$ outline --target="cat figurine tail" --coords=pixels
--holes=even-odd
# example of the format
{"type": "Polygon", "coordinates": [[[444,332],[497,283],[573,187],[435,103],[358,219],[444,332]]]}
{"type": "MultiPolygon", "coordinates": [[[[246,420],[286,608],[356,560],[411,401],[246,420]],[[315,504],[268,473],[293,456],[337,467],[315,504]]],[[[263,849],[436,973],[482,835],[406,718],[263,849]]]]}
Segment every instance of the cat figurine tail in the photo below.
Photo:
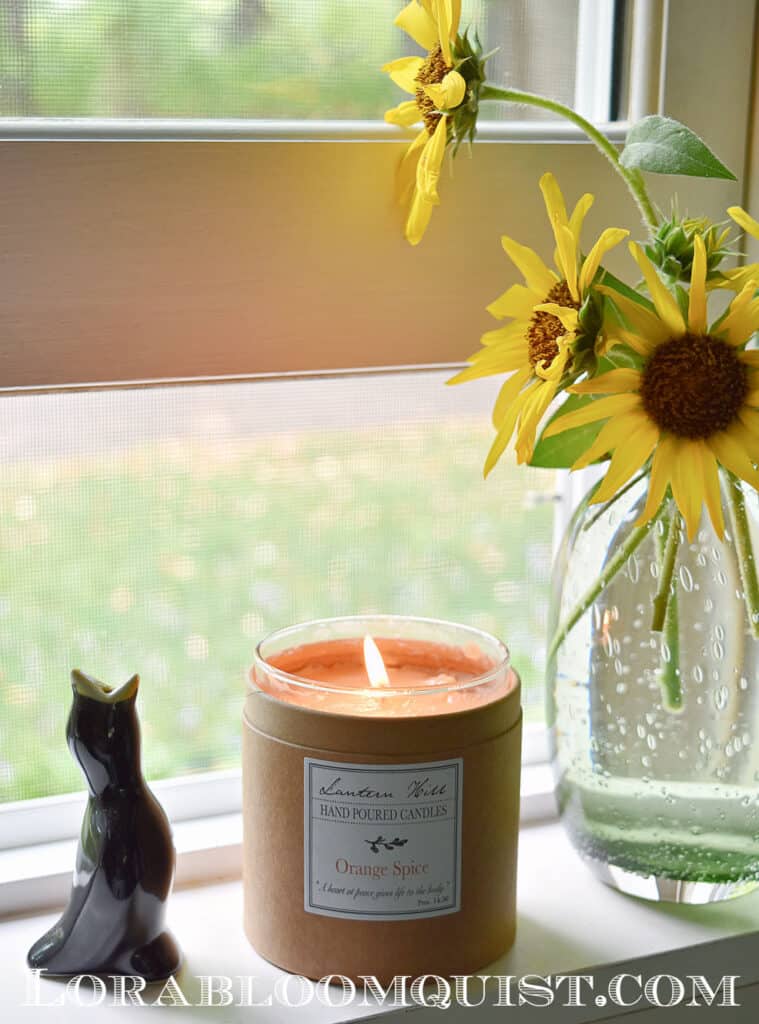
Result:
{"type": "Polygon", "coordinates": [[[27,957],[28,966],[53,975],[104,974],[131,975],[154,981],[167,978],[179,968],[182,957],[175,939],[165,926],[165,910],[174,875],[175,855],[169,822],[162,808],[144,781],[140,760],[140,730],[135,704],[140,680],[137,674],[115,689],[75,669],[71,676],[73,700],[66,731],[69,749],[82,770],[89,793],[80,836],[70,897],[67,907],[57,923],[32,946],[27,957]]]}

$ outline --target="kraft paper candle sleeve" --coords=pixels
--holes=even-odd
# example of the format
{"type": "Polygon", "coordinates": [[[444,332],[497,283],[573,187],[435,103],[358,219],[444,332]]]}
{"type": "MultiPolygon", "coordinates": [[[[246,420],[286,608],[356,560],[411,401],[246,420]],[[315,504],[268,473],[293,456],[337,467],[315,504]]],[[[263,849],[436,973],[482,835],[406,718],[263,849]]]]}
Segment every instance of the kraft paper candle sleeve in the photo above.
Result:
{"type": "Polygon", "coordinates": [[[520,685],[517,675],[509,668],[513,684],[504,697],[484,706],[450,714],[392,719],[327,714],[284,702],[254,689],[247,697],[243,726],[244,932],[257,952],[280,967],[313,978],[337,973],[352,977],[372,974],[385,983],[397,974],[458,974],[475,972],[501,956],[512,944],[515,932],[515,897],[521,751],[520,685]],[[352,920],[307,912],[304,907],[304,759],[351,764],[384,765],[441,762],[460,758],[463,764],[460,911],[412,920],[352,920]]]}

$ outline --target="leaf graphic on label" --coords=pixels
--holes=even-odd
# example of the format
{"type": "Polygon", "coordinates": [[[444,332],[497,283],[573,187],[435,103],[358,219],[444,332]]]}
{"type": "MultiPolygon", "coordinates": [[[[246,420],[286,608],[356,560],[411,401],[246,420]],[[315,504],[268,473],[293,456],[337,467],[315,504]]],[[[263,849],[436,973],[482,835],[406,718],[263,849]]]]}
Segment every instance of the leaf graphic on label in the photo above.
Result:
{"type": "Polygon", "coordinates": [[[378,853],[381,847],[389,851],[406,844],[408,840],[397,837],[391,840],[387,840],[380,834],[375,840],[364,840],[369,846],[372,853],[378,853]]]}

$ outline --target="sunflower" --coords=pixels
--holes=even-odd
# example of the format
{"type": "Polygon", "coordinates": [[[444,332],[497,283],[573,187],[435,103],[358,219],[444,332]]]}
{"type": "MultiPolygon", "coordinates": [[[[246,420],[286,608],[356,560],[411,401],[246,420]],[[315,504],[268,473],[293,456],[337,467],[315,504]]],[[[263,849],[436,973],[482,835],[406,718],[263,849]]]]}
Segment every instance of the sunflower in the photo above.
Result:
{"type": "Polygon", "coordinates": [[[414,97],[385,113],[385,121],[408,128],[421,122],[423,127],[408,149],[401,162],[398,177],[399,200],[404,204],[411,203],[405,230],[406,239],[414,246],[420,242],[429,223],[434,206],[439,204],[437,185],[450,133],[450,112],[461,105],[466,97],[467,87],[466,79],[454,66],[453,42],[457,36],[460,17],[460,0],[411,0],[395,19],[395,23],[428,53],[426,57],[414,56],[403,57],[384,65],[383,69],[396,84],[414,97]]]}
{"type": "Polygon", "coordinates": [[[503,327],[489,331],[481,338],[482,348],[467,360],[471,365],[448,382],[454,384],[494,374],[511,373],[502,387],[494,407],[493,420],[497,433],[485,464],[485,477],[492,470],[516,431],[516,450],[519,463],[527,462],[532,457],[538,425],[568,374],[578,376],[580,371],[574,367],[575,348],[583,333],[579,312],[586,300],[604,255],[628,235],[626,229],[606,228],[584,260],[579,251],[579,236],[584,219],[593,202],[593,195],[582,196],[568,218],[563,196],[553,175],[546,172],[539,181],[556,244],[555,259],[558,274],[548,268],[534,251],[506,236],[502,238],[503,248],[524,277],[525,283],[513,285],[487,308],[496,319],[509,318],[511,322],[503,327]]]}
{"type": "Polygon", "coordinates": [[[707,325],[706,252],[702,238],[696,236],[687,316],[658,276],[653,265],[636,243],[629,247],[642,272],[652,298],[655,312],[617,293],[609,293],[632,329],[616,328],[611,343],[625,343],[643,358],[642,369],[616,369],[568,388],[576,394],[603,396],[585,407],[557,418],[544,432],[547,437],[591,422],[606,421],[594,442],[573,467],[577,470],[611,452],[609,468],[592,500],[595,504],[609,501],[652,457],[647,500],[638,524],[649,522],[661,505],[668,487],[686,523],[689,541],[696,535],[704,502],[718,537],[723,537],[724,523],[718,472],[719,465],[757,489],[759,480],[755,465],[759,460],[759,352],[745,350],[745,345],[759,326],[759,299],[753,298],[758,282],[751,279],[731,303],[727,311],[710,329],[707,325]]]}

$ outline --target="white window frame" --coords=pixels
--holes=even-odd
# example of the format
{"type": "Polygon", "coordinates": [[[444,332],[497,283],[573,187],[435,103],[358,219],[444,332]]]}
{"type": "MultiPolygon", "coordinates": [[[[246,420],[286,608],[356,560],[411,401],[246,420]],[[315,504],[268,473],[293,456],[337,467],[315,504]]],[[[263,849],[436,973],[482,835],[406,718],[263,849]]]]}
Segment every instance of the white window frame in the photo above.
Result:
{"type": "MultiPolygon", "coordinates": [[[[499,230],[549,246],[536,180],[547,167],[555,168],[570,196],[589,189],[597,193],[589,230],[611,223],[641,231],[625,193],[584,138],[566,124],[522,122],[483,125],[472,161],[459,155],[453,179],[442,182],[443,202],[422,247],[414,251],[403,242],[388,199],[394,166],[406,143],[401,131],[375,122],[41,122],[0,120],[0,170],[3,180],[4,301],[0,310],[0,393],[202,379],[253,378],[459,364],[487,323],[484,306],[513,280],[498,247],[499,230]],[[307,265],[320,267],[318,286],[304,278],[307,265]]],[[[685,122],[702,134],[739,177],[753,167],[745,192],[731,182],[683,182],[689,206],[721,220],[731,203],[759,200],[759,141],[753,137],[753,165],[747,145],[757,3],[751,0],[715,5],[709,0],[635,0],[629,94],[634,117],[659,110],[685,122]]],[[[0,809],[0,847],[26,847],[73,837],[80,826],[81,794],[7,805],[0,809]]],[[[161,781],[154,786],[175,822],[239,810],[239,772],[161,781]]],[[[542,815],[552,808],[548,770],[549,737],[541,727],[529,727],[525,736],[526,816],[542,815]]],[[[611,141],[622,142],[627,123],[604,126],[611,141]]],[[[654,198],[669,195],[671,181],[653,181],[654,198]]],[[[33,896],[15,887],[13,909],[33,896]]],[[[0,914],[4,888],[0,853],[0,914]]]]}

